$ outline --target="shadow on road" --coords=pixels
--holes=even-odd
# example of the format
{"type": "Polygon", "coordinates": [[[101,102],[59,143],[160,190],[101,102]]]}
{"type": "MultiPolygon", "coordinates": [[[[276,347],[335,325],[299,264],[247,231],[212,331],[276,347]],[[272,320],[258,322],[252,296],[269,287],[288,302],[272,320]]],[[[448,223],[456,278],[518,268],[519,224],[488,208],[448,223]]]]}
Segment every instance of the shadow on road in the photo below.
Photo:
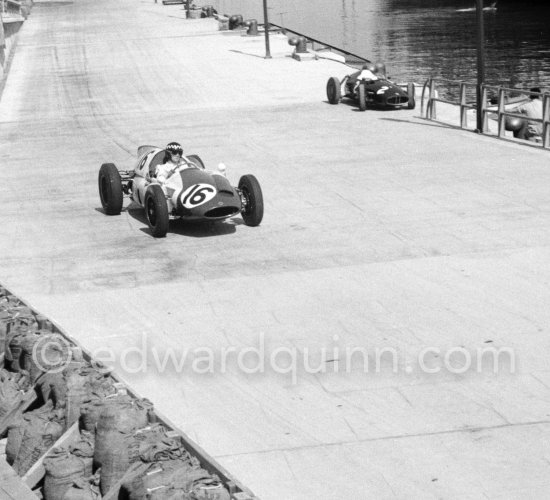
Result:
{"type": "MultiPolygon", "coordinates": [[[[169,233],[197,238],[201,238],[219,236],[235,233],[237,225],[243,223],[239,220],[228,219],[221,221],[185,221],[180,219],[170,220],[169,233]]],[[[150,236],[150,231],[148,226],[146,217],[143,208],[129,206],[125,211],[133,218],[145,226],[139,229],[150,236]]]]}

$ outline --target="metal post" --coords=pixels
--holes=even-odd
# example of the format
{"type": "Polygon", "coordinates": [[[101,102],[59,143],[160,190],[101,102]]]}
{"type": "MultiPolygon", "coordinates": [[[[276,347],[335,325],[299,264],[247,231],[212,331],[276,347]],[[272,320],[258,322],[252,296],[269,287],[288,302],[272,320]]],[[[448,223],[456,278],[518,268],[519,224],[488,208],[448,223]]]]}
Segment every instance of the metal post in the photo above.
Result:
{"type": "Polygon", "coordinates": [[[477,35],[477,90],[476,94],[477,104],[477,133],[484,133],[482,111],[482,86],[484,83],[484,69],[485,65],[484,58],[484,33],[483,10],[483,0],[476,0],[477,35]]]}
{"type": "Polygon", "coordinates": [[[266,54],[265,58],[270,60],[271,56],[270,52],[269,31],[268,11],[267,4],[267,0],[263,0],[264,19],[265,41],[266,50],[266,54]]]}
{"type": "Polygon", "coordinates": [[[186,0],[185,3],[186,17],[189,18],[190,16],[190,1],[192,0],[186,0]]]}
{"type": "Polygon", "coordinates": [[[460,82],[460,88],[459,92],[460,96],[460,118],[461,128],[467,128],[467,118],[466,95],[466,86],[464,82],[460,82]]]}

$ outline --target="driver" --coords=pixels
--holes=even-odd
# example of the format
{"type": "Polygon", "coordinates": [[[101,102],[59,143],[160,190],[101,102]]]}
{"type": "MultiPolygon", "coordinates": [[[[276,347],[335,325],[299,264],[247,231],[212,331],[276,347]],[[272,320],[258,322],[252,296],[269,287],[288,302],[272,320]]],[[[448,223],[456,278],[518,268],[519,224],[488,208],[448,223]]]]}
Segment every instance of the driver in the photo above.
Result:
{"type": "Polygon", "coordinates": [[[375,73],[377,72],[375,65],[371,63],[368,63],[363,65],[362,69],[358,75],[356,80],[378,80],[378,78],[375,73]]]}
{"type": "Polygon", "coordinates": [[[184,159],[182,146],[176,142],[169,142],[165,148],[166,153],[165,154],[164,162],[156,167],[155,175],[159,183],[163,184],[175,173],[178,168],[189,166],[189,163],[184,159]]]}
{"type": "Polygon", "coordinates": [[[371,63],[365,63],[362,68],[361,71],[354,73],[351,78],[352,78],[356,81],[353,81],[353,88],[354,92],[357,90],[360,84],[363,80],[370,80],[372,81],[380,79],[375,74],[377,71],[375,65],[371,63]]]}

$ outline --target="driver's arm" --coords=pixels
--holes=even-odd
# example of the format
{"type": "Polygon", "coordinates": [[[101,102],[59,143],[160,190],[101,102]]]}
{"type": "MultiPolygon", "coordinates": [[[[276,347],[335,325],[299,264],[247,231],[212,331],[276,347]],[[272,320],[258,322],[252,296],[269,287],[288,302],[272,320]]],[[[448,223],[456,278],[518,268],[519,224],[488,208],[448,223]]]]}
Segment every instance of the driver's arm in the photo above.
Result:
{"type": "Polygon", "coordinates": [[[163,169],[164,165],[158,165],[156,169],[156,178],[159,183],[165,183],[169,176],[169,172],[164,168],[163,169]]]}

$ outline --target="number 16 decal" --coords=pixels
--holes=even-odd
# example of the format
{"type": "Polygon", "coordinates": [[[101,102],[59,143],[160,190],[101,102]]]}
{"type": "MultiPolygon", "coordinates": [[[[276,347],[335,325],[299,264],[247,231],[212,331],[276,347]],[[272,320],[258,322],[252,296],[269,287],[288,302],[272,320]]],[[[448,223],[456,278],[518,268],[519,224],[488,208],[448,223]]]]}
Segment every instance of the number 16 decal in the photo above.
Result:
{"type": "Polygon", "coordinates": [[[216,189],[212,185],[206,184],[195,184],[186,189],[180,196],[181,204],[186,208],[190,209],[205,203],[213,198],[216,194],[216,189]]]}

